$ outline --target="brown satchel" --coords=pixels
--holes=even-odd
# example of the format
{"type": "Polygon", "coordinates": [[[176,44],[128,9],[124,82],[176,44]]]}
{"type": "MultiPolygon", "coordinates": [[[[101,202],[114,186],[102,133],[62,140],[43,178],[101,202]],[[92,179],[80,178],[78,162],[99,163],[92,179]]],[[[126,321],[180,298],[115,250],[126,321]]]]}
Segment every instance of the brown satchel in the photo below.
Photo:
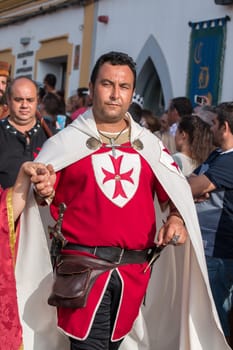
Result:
{"type": "Polygon", "coordinates": [[[89,293],[94,283],[99,275],[118,266],[119,265],[104,260],[81,255],[60,255],[57,260],[54,272],[54,282],[51,294],[48,299],[48,304],[53,306],[69,308],[80,308],[85,307],[89,293]]]}

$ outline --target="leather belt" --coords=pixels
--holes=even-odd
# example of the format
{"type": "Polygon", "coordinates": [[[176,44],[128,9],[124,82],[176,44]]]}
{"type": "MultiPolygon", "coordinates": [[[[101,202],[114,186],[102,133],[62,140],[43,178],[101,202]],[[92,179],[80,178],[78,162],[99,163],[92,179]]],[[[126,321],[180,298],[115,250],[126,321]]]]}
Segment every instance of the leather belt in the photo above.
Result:
{"type": "Polygon", "coordinates": [[[150,260],[151,255],[153,252],[153,248],[149,248],[142,250],[128,250],[118,247],[100,246],[94,247],[79,245],[71,243],[67,243],[63,249],[64,250],[76,250],[80,252],[84,252],[92,254],[101,259],[109,261],[113,263],[120,264],[136,264],[143,263],[150,260]]]}

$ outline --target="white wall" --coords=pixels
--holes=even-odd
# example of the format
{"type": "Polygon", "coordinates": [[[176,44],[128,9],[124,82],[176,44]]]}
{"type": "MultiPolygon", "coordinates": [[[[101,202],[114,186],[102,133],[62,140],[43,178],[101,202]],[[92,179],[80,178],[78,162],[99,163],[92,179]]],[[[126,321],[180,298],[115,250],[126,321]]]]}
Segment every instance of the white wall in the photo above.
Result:
{"type": "MultiPolygon", "coordinates": [[[[74,45],[80,45],[82,50],[82,37],[83,33],[82,29],[84,12],[82,8],[71,7],[70,8],[47,15],[39,16],[21,23],[16,24],[1,28],[0,29],[0,35],[1,39],[0,44],[0,50],[11,48],[13,49],[13,55],[17,56],[20,53],[33,50],[33,51],[40,50],[40,41],[50,38],[57,37],[67,34],[70,36],[68,41],[74,45]],[[30,44],[24,47],[20,43],[20,38],[29,36],[31,40],[30,44]]],[[[69,93],[78,88],[79,74],[80,74],[79,70],[74,70],[70,78],[70,84],[69,93]]],[[[27,65],[34,65],[34,56],[27,58],[27,65]]],[[[16,65],[15,72],[16,72],[18,68],[22,66],[22,60],[20,59],[16,65]]],[[[41,80],[41,73],[38,72],[39,77],[36,77],[36,80],[41,80]]]]}
{"type": "MultiPolygon", "coordinates": [[[[96,3],[96,14],[93,47],[93,63],[102,53],[112,50],[118,50],[125,51],[136,60],[149,37],[153,35],[165,59],[171,83],[171,89],[173,96],[185,95],[186,89],[186,83],[189,52],[189,42],[191,29],[188,24],[189,21],[194,22],[228,16],[233,17],[233,6],[224,6],[216,5],[213,0],[100,0],[96,3]],[[104,24],[97,21],[98,15],[109,15],[109,24],[104,24]]],[[[64,34],[69,34],[69,40],[74,46],[78,44],[82,45],[82,29],[84,12],[81,7],[72,7],[55,13],[34,18],[23,23],[0,28],[0,50],[12,47],[15,55],[26,50],[36,50],[40,48],[39,41],[64,34]],[[31,37],[31,44],[25,50],[20,44],[20,37],[31,37]]],[[[232,67],[233,47],[233,21],[228,21],[227,26],[226,50],[223,77],[222,100],[233,100],[233,71],[232,67]]],[[[69,93],[76,91],[80,70],[71,73],[69,93]]]]}
{"type": "MultiPolygon", "coordinates": [[[[97,27],[96,46],[95,59],[104,52],[114,49],[119,49],[127,52],[136,60],[145,42],[148,38],[150,34],[153,34],[159,45],[167,62],[172,84],[173,96],[180,96],[186,94],[186,83],[189,53],[189,44],[191,28],[189,27],[188,23],[228,16],[233,16],[233,6],[224,6],[216,5],[213,0],[124,0],[103,0],[99,2],[98,11],[98,15],[109,15],[109,22],[107,25],[99,23],[97,27]]],[[[233,71],[232,67],[233,47],[233,24],[230,20],[227,24],[227,36],[225,61],[223,78],[222,99],[225,100],[233,99],[233,71]]]]}

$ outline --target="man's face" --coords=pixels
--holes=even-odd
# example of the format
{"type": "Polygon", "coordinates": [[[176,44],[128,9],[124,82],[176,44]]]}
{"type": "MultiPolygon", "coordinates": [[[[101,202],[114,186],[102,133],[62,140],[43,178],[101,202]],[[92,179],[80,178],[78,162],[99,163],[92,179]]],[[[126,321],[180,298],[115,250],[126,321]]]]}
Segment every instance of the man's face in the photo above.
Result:
{"type": "Polygon", "coordinates": [[[223,143],[223,140],[224,126],[220,126],[219,123],[219,121],[216,114],[215,115],[212,120],[212,123],[211,130],[213,134],[213,144],[217,147],[221,147],[223,143]]]}
{"type": "Polygon", "coordinates": [[[161,124],[160,130],[164,132],[169,130],[168,118],[168,114],[166,113],[165,113],[161,116],[160,120],[160,124],[161,124]]]}
{"type": "Polygon", "coordinates": [[[177,123],[180,119],[179,115],[176,109],[172,104],[172,100],[168,108],[168,116],[167,118],[169,126],[170,126],[175,123],[177,123]]]}
{"type": "Polygon", "coordinates": [[[112,65],[109,63],[104,63],[100,68],[96,80],[94,87],[90,82],[90,96],[92,100],[93,106],[93,111],[96,121],[96,122],[109,123],[114,123],[119,121],[124,118],[125,114],[128,110],[130,104],[131,104],[134,87],[134,77],[132,72],[130,68],[126,65],[112,65]]]}
{"type": "Polygon", "coordinates": [[[0,98],[4,95],[6,90],[7,84],[7,77],[5,76],[0,76],[0,98]]]}
{"type": "Polygon", "coordinates": [[[36,113],[37,105],[37,89],[31,81],[24,78],[22,78],[14,82],[12,88],[12,92],[11,96],[8,100],[9,110],[10,108],[10,114],[11,120],[13,120],[16,124],[21,125],[28,125],[34,122],[36,113]]]}

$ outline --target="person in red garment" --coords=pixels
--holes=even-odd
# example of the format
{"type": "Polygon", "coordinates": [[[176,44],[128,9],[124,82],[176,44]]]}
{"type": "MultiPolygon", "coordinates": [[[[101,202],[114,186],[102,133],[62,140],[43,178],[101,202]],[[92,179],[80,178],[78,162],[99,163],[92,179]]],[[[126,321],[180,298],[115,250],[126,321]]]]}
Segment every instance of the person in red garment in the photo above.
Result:
{"type": "MultiPolygon", "coordinates": [[[[10,349],[14,350],[23,349],[22,346],[23,341],[21,324],[18,310],[16,285],[14,271],[17,252],[17,241],[18,237],[17,220],[24,208],[31,182],[32,181],[36,180],[37,182],[43,179],[48,183],[48,177],[49,171],[44,165],[31,162],[25,162],[21,167],[15,183],[13,187],[3,190],[0,186],[0,263],[1,267],[0,272],[0,341],[2,349],[10,349]],[[39,176],[36,173],[36,168],[44,171],[43,175],[39,176]]],[[[43,192],[46,196],[51,190],[51,186],[48,184],[45,188],[43,185],[43,192]]]]}
{"type": "MultiPolygon", "coordinates": [[[[135,64],[127,55],[112,53],[101,58],[96,65],[92,73],[90,90],[93,101],[93,112],[89,116],[96,124],[97,136],[95,140],[98,144],[91,155],[71,164],[57,174],[55,188],[56,195],[51,205],[51,213],[54,218],[58,218],[59,203],[65,203],[67,207],[64,217],[62,228],[62,232],[68,242],[64,250],[69,254],[93,254],[98,257],[112,262],[119,261],[122,265],[112,271],[108,271],[100,276],[95,283],[89,295],[87,305],[82,308],[75,309],[60,307],[58,311],[58,325],[70,337],[71,349],[89,349],[94,347],[98,349],[118,349],[122,340],[131,329],[144,297],[150,276],[150,267],[146,272],[146,267],[148,263],[149,252],[154,246],[154,237],[156,229],[153,198],[156,193],[161,204],[168,205],[169,197],[153,173],[145,160],[130,143],[131,130],[129,118],[125,115],[131,100],[135,85],[135,64]],[[133,212],[133,220],[129,220],[133,212]]],[[[159,236],[159,244],[168,244],[175,234],[180,245],[184,243],[187,234],[182,217],[174,207],[159,236]]]]}
{"type": "MultiPolygon", "coordinates": [[[[90,291],[86,305],[74,308],[58,306],[57,315],[58,327],[66,337],[70,350],[92,349],[99,350],[125,349],[130,350],[158,349],[163,350],[178,350],[229,349],[223,335],[210,290],[199,226],[189,184],[161,141],[149,131],[134,122],[128,111],[136,83],[136,69],[134,61],[127,54],[119,52],[109,52],[100,57],[93,68],[89,89],[94,106],[45,143],[37,159],[40,163],[53,166],[55,173],[51,171],[47,182],[32,180],[35,189],[29,192],[27,204],[20,218],[20,227],[15,274],[19,309],[24,337],[24,349],[66,349],[54,335],[53,328],[56,318],[50,316],[57,308],[46,305],[52,290],[52,266],[44,231],[47,225],[45,218],[48,207],[43,207],[44,214],[35,202],[34,191],[40,203],[51,200],[50,213],[67,242],[61,252],[65,257],[82,260],[93,259],[115,264],[115,266],[98,277],[90,291]],[[151,251],[157,246],[164,249],[151,272],[151,251]],[[141,317],[140,311],[144,309],[143,302],[146,290],[146,307],[150,309],[141,317]],[[60,212],[61,204],[66,206],[62,222],[60,212]],[[49,181],[51,192],[43,193],[49,181]]],[[[63,292],[67,290],[70,284],[64,283],[63,292]]]]}
{"type": "MultiPolygon", "coordinates": [[[[67,255],[90,256],[118,263],[117,267],[100,275],[91,290],[85,306],[80,308],[58,307],[58,327],[69,337],[71,350],[83,349],[114,350],[119,348],[122,341],[131,330],[139,313],[151,275],[151,269],[149,265],[149,252],[156,246],[181,245],[187,240],[187,228],[193,240],[199,241],[193,245],[198,247],[198,255],[202,252],[200,234],[189,185],[161,141],[147,130],[135,123],[127,112],[131,102],[136,82],[136,70],[134,61],[125,53],[111,52],[101,56],[97,61],[92,71],[89,88],[93,107],[82,115],[58,135],[46,142],[37,160],[45,164],[52,163],[57,175],[52,175],[51,180],[54,184],[55,196],[50,208],[52,217],[58,221],[60,204],[65,203],[67,209],[64,213],[61,231],[67,241],[62,253],[67,255]],[[163,210],[167,208],[165,221],[160,228],[158,213],[154,208],[155,196],[163,210]],[[156,243],[154,234],[159,230],[156,243]]],[[[173,341],[174,349],[181,349],[181,342],[187,343],[191,331],[182,313],[181,307],[168,337],[163,337],[163,342],[173,341]],[[180,335],[181,330],[186,336],[180,335]]],[[[179,279],[178,285],[192,285],[191,280],[197,273],[191,270],[200,271],[195,263],[184,265],[182,249],[175,247],[181,262],[176,275],[179,279]],[[186,266],[192,273],[187,275],[186,266]]],[[[198,336],[195,340],[195,346],[202,343],[212,345],[212,340],[207,339],[201,335],[201,322],[193,309],[195,302],[192,293],[191,304],[187,309],[191,308],[191,313],[198,336]]],[[[181,306],[180,299],[189,290],[176,291],[175,284],[168,289],[174,292],[173,299],[181,306]]],[[[206,298],[209,292],[205,266],[202,259],[205,283],[200,279],[200,291],[203,287],[206,298]]],[[[222,334],[216,331],[215,343],[224,347],[225,343],[222,334]]],[[[164,292],[160,290],[155,298],[159,300],[164,292]]],[[[207,311],[210,305],[207,301],[203,310],[207,311]]],[[[36,184],[36,190],[40,195],[40,184],[36,184]]],[[[187,250],[192,249],[188,239],[187,250]]],[[[213,335],[217,327],[212,326],[213,335]]],[[[169,306],[173,300],[167,299],[169,306]]],[[[164,322],[164,330],[169,325],[164,322]]],[[[165,260],[164,265],[171,267],[165,260]]]]}

